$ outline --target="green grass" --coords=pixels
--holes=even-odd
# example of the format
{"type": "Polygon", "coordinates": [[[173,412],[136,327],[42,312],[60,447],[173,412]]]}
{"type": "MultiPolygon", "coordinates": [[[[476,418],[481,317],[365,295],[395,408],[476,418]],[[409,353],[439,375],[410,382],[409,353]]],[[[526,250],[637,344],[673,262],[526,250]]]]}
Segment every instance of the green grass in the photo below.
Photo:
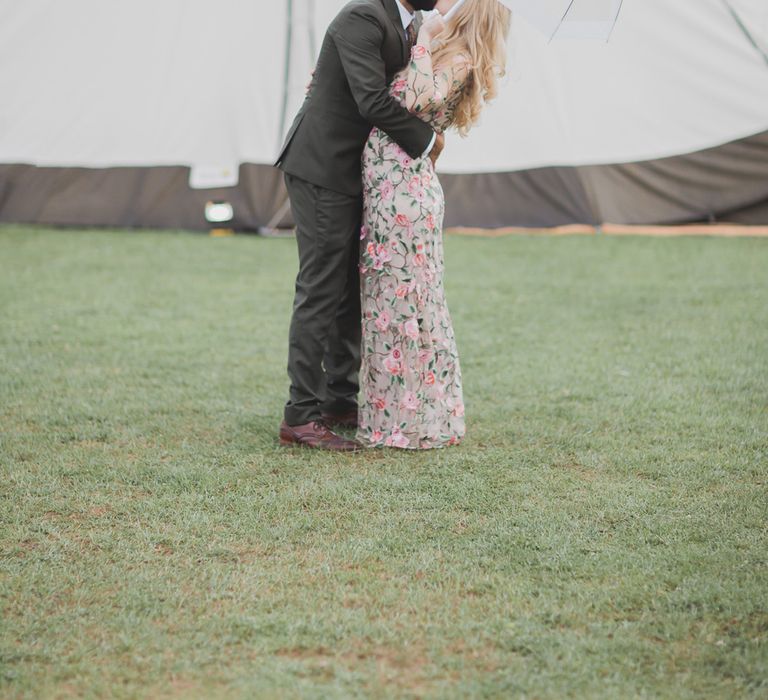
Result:
{"type": "Polygon", "coordinates": [[[462,358],[468,437],[459,447],[417,453],[383,449],[350,456],[277,448],[277,428],[287,394],[286,349],[297,256],[294,240],[239,236],[221,239],[186,232],[57,230],[7,225],[0,229],[0,696],[9,698],[124,697],[759,698],[768,695],[768,546],[766,534],[768,443],[768,241],[756,239],[526,236],[489,239],[446,237],[447,293],[462,358]]]}

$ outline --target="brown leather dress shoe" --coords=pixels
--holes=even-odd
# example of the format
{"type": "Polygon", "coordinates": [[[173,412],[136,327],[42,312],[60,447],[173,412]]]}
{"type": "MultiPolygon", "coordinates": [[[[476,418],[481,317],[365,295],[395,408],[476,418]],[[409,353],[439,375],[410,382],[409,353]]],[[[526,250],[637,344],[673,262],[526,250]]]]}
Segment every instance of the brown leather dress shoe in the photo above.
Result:
{"type": "Polygon", "coordinates": [[[356,408],[349,411],[339,414],[322,413],[322,418],[330,427],[353,428],[358,428],[358,409],[356,408]]]}
{"type": "Polygon", "coordinates": [[[300,446],[339,451],[352,452],[360,451],[364,449],[362,445],[356,441],[347,439],[333,432],[323,419],[319,419],[306,424],[290,426],[283,420],[280,425],[279,438],[279,446],[300,446]]]}

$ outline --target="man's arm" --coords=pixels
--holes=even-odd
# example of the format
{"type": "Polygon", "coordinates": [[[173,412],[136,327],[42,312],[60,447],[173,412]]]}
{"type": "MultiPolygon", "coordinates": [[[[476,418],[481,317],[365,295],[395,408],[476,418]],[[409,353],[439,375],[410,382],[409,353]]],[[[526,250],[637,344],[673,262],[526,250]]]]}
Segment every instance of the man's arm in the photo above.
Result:
{"type": "Polygon", "coordinates": [[[428,124],[410,113],[390,95],[386,79],[386,68],[381,53],[381,48],[384,38],[384,31],[376,17],[362,6],[351,11],[341,29],[336,28],[332,35],[353,96],[363,119],[385,132],[405,150],[411,157],[416,158],[430,152],[435,136],[434,132],[428,124]]]}

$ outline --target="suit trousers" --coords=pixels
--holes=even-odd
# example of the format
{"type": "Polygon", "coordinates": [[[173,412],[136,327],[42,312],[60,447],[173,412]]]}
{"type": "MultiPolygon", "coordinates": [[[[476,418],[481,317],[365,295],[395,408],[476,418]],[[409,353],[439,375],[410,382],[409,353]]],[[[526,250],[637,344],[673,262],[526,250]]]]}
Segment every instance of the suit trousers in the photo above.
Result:
{"type": "Polygon", "coordinates": [[[320,418],[321,412],[338,413],[356,409],[359,386],[361,323],[360,312],[359,243],[362,212],[362,195],[353,196],[336,192],[310,183],[298,177],[284,173],[296,229],[299,263],[289,334],[288,373],[290,381],[289,398],[284,408],[284,417],[287,425],[300,425],[320,418]]]}

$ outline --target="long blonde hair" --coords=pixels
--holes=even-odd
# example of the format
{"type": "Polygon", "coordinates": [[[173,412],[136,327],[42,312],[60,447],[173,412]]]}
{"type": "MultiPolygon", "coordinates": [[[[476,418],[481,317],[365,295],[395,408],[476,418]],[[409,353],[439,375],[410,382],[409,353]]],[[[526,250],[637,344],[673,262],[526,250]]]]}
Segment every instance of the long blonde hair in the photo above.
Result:
{"type": "Polygon", "coordinates": [[[444,31],[435,38],[432,45],[432,58],[434,66],[449,64],[460,54],[468,55],[470,62],[470,73],[461,98],[455,109],[453,124],[462,136],[466,136],[471,127],[477,122],[484,105],[496,97],[498,90],[498,79],[506,74],[506,44],[511,22],[511,12],[497,0],[467,0],[449,21],[444,31]]]}

